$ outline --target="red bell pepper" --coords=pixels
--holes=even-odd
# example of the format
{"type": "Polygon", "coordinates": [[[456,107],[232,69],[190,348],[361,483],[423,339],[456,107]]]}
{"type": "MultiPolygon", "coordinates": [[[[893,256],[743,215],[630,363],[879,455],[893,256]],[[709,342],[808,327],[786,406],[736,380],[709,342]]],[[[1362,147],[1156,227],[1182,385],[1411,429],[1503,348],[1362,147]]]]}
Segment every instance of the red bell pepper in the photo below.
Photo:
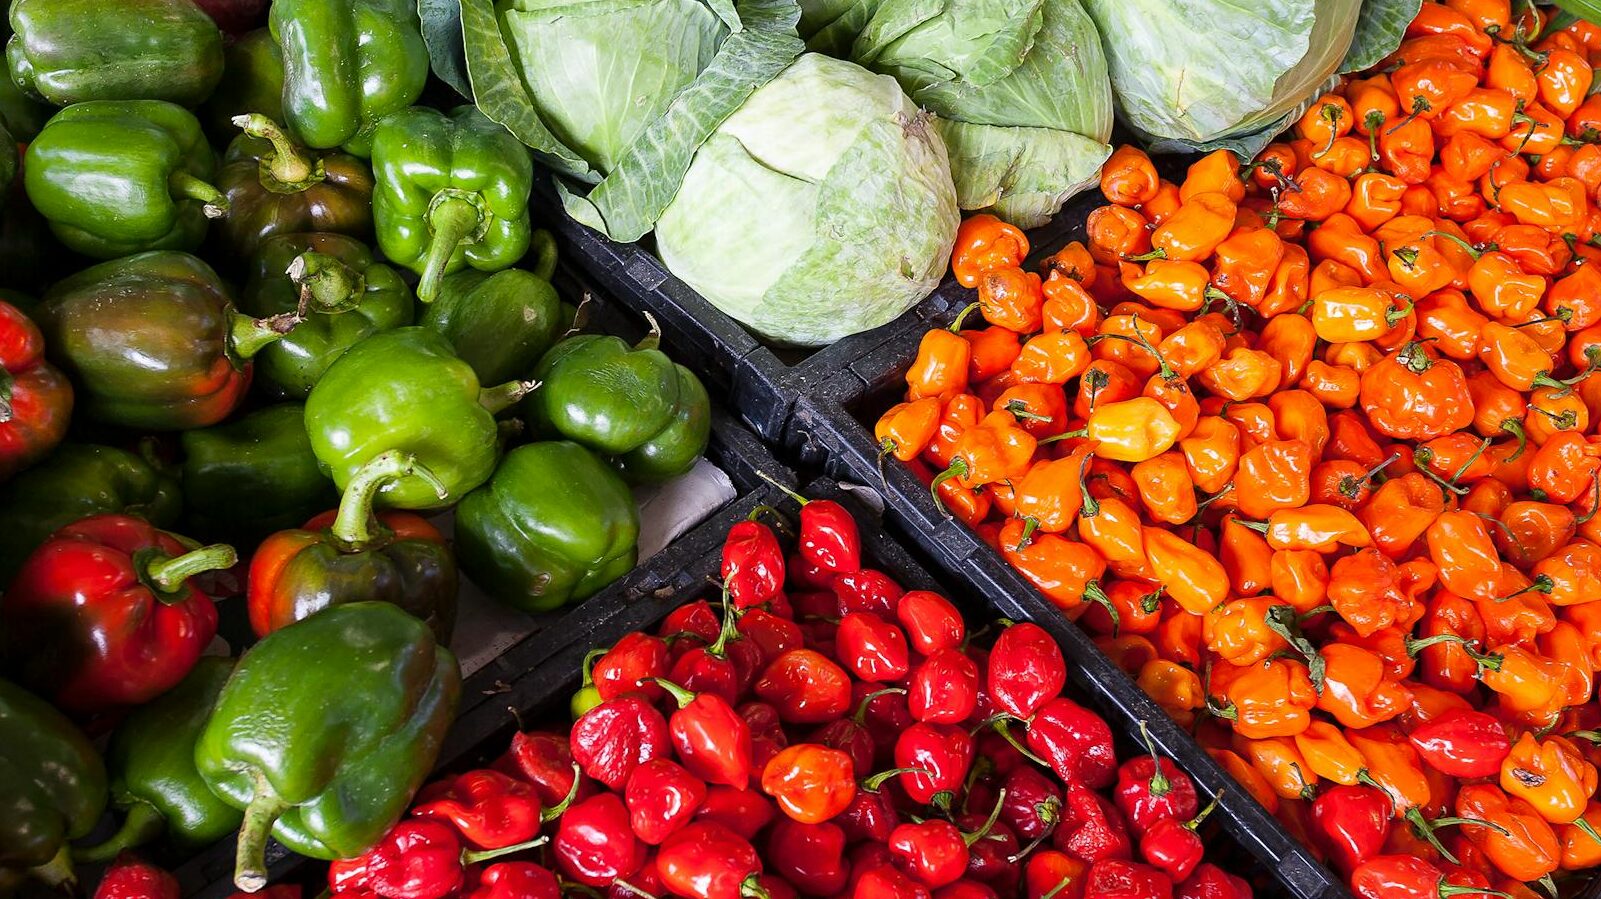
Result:
{"type": "Polygon", "coordinates": [[[968,720],[977,706],[979,687],[979,670],[973,660],[956,648],[941,648],[925,658],[912,670],[907,689],[910,715],[918,721],[940,724],[955,724],[968,720]]]}
{"type": "Polygon", "coordinates": [[[1499,720],[1484,712],[1466,709],[1451,709],[1411,730],[1408,738],[1424,762],[1446,775],[1466,779],[1496,776],[1513,745],[1499,720]]]}
{"type": "Polygon", "coordinates": [[[1383,790],[1365,785],[1334,785],[1323,792],[1313,801],[1311,818],[1314,834],[1338,869],[1348,874],[1382,851],[1390,833],[1392,810],[1390,798],[1383,790]]]}
{"type": "Polygon", "coordinates": [[[465,849],[457,832],[449,825],[433,819],[413,818],[398,822],[373,846],[359,856],[331,861],[328,873],[328,887],[334,895],[351,894],[389,899],[443,899],[462,888],[468,866],[542,845],[544,838],[492,850],[476,852],[465,849]]]}
{"type": "Polygon", "coordinates": [[[96,890],[93,899],[181,899],[180,885],[175,877],[165,870],[143,861],[130,853],[124,852],[118,856],[113,864],[108,868],[96,890]]]}
{"type": "Polygon", "coordinates": [[[864,612],[852,612],[841,618],[835,639],[835,658],[860,680],[872,682],[896,682],[906,677],[910,667],[910,653],[905,635],[898,626],[875,614],[864,612]]]}
{"type": "Polygon", "coordinates": [[[708,783],[723,784],[739,789],[747,788],[751,774],[751,734],[748,724],[723,697],[712,693],[695,694],[665,679],[658,679],[657,683],[679,704],[668,722],[669,733],[679,761],[693,774],[708,783]]]}
{"type": "Polygon", "coordinates": [[[1160,756],[1142,721],[1141,734],[1150,754],[1129,760],[1120,767],[1114,794],[1119,808],[1135,833],[1142,835],[1159,821],[1170,819],[1184,821],[1196,816],[1199,804],[1193,781],[1168,758],[1160,756]]]}
{"type": "Polygon", "coordinates": [[[929,656],[941,649],[957,649],[966,641],[966,626],[961,614],[949,600],[939,594],[923,590],[913,590],[902,595],[896,602],[895,616],[906,634],[912,648],[921,655],[929,656]]]}
{"type": "Polygon", "coordinates": [[[986,686],[988,695],[998,710],[1021,720],[1030,719],[1047,701],[1059,696],[1065,684],[1066,666],[1060,648],[1045,630],[1037,625],[1025,622],[1011,625],[1005,629],[990,650],[986,686]]]}
{"type": "Polygon", "coordinates": [[[743,609],[767,603],[782,592],[785,572],[784,555],[775,535],[765,524],[752,520],[736,523],[726,536],[722,552],[721,575],[726,591],[735,608],[743,609]]]}
{"type": "Polygon", "coordinates": [[[766,857],[774,872],[809,896],[834,896],[845,887],[849,874],[843,858],[847,841],[845,830],[836,823],[805,824],[783,817],[776,822],[768,836],[766,857]]]}
{"type": "Polygon", "coordinates": [[[67,378],[53,366],[44,361],[44,339],[38,327],[13,305],[0,300],[0,483],[41,459],[65,438],[73,406],[73,390],[67,378]]]}
{"type": "Polygon", "coordinates": [[[673,833],[691,823],[707,795],[707,785],[678,764],[666,759],[654,759],[636,768],[629,778],[623,795],[629,812],[631,827],[640,840],[652,846],[659,845],[673,833]]]}
{"type": "Polygon", "coordinates": [[[582,772],[614,790],[622,790],[634,768],[652,759],[666,755],[671,745],[667,721],[641,694],[628,694],[600,704],[587,712],[574,723],[570,739],[571,751],[582,772]]]}
{"type": "Polygon", "coordinates": [[[479,874],[477,886],[464,895],[464,899],[561,899],[561,890],[555,875],[547,869],[533,862],[500,862],[487,867],[479,874]]]}
{"type": "MultiPolygon", "coordinates": [[[[1046,702],[1029,722],[1025,740],[1027,746],[1043,760],[1066,784],[1080,784],[1096,789],[1107,787],[1116,779],[1118,766],[1110,728],[1101,717],[1065,697],[1056,697],[1046,702]]],[[[1004,722],[998,722],[997,727],[1004,727],[1004,722]]]]}
{"type": "Polygon", "coordinates": [[[232,548],[221,544],[196,549],[138,517],[100,514],[62,528],[28,558],[0,602],[0,638],[4,656],[23,681],[71,712],[88,713],[145,703],[176,685],[190,671],[216,633],[217,612],[212,600],[190,584],[192,575],[232,566],[237,559],[232,548]]]}
{"type": "Polygon", "coordinates": [[[670,658],[666,640],[637,631],[624,636],[596,661],[591,670],[591,677],[602,700],[609,700],[628,692],[641,692],[654,703],[662,696],[662,688],[654,683],[654,679],[668,676],[670,658]]]}
{"type": "Polygon", "coordinates": [[[845,831],[850,843],[871,842],[881,844],[887,843],[893,830],[900,822],[899,815],[889,794],[875,789],[858,789],[850,804],[834,819],[845,831]]]}
{"type": "Polygon", "coordinates": [[[947,808],[962,786],[973,763],[974,745],[972,738],[964,728],[948,725],[933,725],[919,722],[902,731],[895,744],[894,759],[897,767],[906,770],[899,775],[899,785],[915,803],[947,808]]]}
{"type": "Polygon", "coordinates": [[[601,793],[572,807],[560,818],[552,846],[558,867],[567,878],[592,887],[606,887],[617,879],[631,877],[646,861],[646,850],[631,828],[630,815],[621,798],[611,793],[601,793]]]}
{"type": "Polygon", "coordinates": [[[497,849],[531,840],[538,834],[542,824],[556,819],[568,808],[577,790],[576,769],[571,793],[554,806],[544,810],[536,787],[496,771],[481,768],[425,787],[411,813],[417,817],[438,819],[452,823],[466,840],[478,849],[497,849]]]}
{"type": "Polygon", "coordinates": [[[657,857],[657,864],[667,889],[686,899],[734,899],[765,896],[758,879],[763,869],[760,857],[748,841],[722,825],[709,822],[697,822],[679,831],[662,844],[657,857]]]}

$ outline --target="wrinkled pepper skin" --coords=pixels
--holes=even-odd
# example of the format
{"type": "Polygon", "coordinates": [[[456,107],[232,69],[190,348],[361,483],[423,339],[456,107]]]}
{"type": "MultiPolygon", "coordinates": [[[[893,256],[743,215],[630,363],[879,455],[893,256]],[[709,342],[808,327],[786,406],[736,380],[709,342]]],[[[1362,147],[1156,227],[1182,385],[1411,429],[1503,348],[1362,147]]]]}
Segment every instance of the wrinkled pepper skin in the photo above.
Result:
{"type": "Polygon", "coordinates": [[[334,4],[322,0],[274,0],[268,24],[280,48],[284,65],[283,111],[285,122],[299,141],[318,150],[342,146],[359,156],[368,156],[372,131],[378,121],[411,105],[420,96],[429,74],[429,59],[421,34],[416,5],[408,0],[350,0],[334,4]]]}
{"type": "Polygon", "coordinates": [[[215,171],[215,158],[194,116],[182,107],[159,100],[101,101],[79,103],[56,114],[29,146],[25,158],[24,184],[28,197],[63,244],[87,256],[106,260],[150,250],[194,250],[203,240],[208,220],[226,213],[226,197],[209,182],[215,171]]]}
{"type": "Polygon", "coordinates": [[[274,396],[304,399],[335,359],[369,335],[413,323],[414,303],[410,289],[393,268],[375,261],[370,250],[357,239],[330,233],[295,233],[270,237],[260,245],[240,304],[243,311],[261,317],[290,313],[297,310],[302,290],[321,292],[328,305],[344,311],[311,313],[288,335],[264,349],[256,359],[256,382],[274,396]]]}
{"type": "Polygon", "coordinates": [[[418,106],[386,118],[378,128],[373,145],[373,166],[376,183],[373,206],[379,245],[388,258],[417,272],[421,276],[416,295],[425,303],[438,296],[441,277],[469,265],[481,271],[497,271],[515,264],[528,250],[532,236],[528,210],[532,181],[532,161],[527,149],[510,132],[471,106],[460,106],[448,116],[436,110],[418,106]]]}
{"type": "Polygon", "coordinates": [[[263,541],[252,558],[247,597],[251,626],[260,637],[335,605],[363,601],[384,601],[396,605],[428,624],[441,643],[448,643],[455,621],[458,579],[455,561],[442,534],[421,516],[407,512],[384,512],[374,517],[371,504],[377,490],[388,481],[419,474],[414,456],[391,450],[378,456],[353,477],[337,511],[317,515],[300,528],[279,531],[263,541]]]}
{"type": "Polygon", "coordinates": [[[9,583],[26,557],[56,530],[82,518],[107,513],[138,515],[160,528],[175,525],[183,513],[179,484],[172,474],[133,453],[115,447],[70,443],[59,446],[49,458],[0,487],[0,521],[7,523],[0,541],[0,584],[9,583]]]}
{"type": "Polygon", "coordinates": [[[629,489],[612,469],[584,447],[566,440],[528,444],[512,450],[487,484],[467,496],[458,508],[456,523],[457,551],[463,570],[497,600],[530,612],[548,611],[590,596],[632,569],[637,559],[638,513],[629,489]]]}
{"type": "Polygon", "coordinates": [[[295,402],[262,408],[234,420],[208,428],[184,432],[180,438],[184,456],[182,472],[186,532],[204,539],[253,545],[271,531],[296,525],[337,501],[337,492],[318,466],[305,431],[303,406],[295,402]]]}
{"type": "Polygon", "coordinates": [[[213,792],[244,812],[234,881],[242,890],[256,891],[266,884],[264,849],[268,832],[294,851],[317,859],[351,858],[366,850],[399,820],[434,764],[460,696],[460,672],[455,658],[418,619],[388,603],[356,603],[334,607],[267,636],[247,652],[228,681],[196,747],[195,762],[213,792]],[[307,671],[316,671],[316,682],[307,682],[307,671]]]}
{"type": "Polygon", "coordinates": [[[9,681],[0,678],[0,745],[5,748],[0,760],[0,882],[28,873],[57,887],[73,882],[67,841],[83,837],[93,829],[107,806],[107,776],[103,763],[86,736],[49,703],[9,681]]]}
{"type": "Polygon", "coordinates": [[[118,726],[111,738],[105,758],[112,804],[125,815],[118,831],[100,845],[74,851],[74,858],[81,861],[109,861],[121,851],[161,839],[168,845],[183,851],[193,851],[221,839],[239,827],[243,815],[211,792],[195,767],[195,745],[235,664],[231,658],[209,656],[202,659],[181,683],[149,704],[134,710],[118,726]]]}
{"type": "Polygon", "coordinates": [[[44,338],[38,327],[17,307],[0,298],[0,483],[41,460],[63,440],[69,425],[73,403],[73,388],[62,373],[44,360],[44,338]]]}
{"type": "Polygon", "coordinates": [[[444,337],[422,327],[406,327],[375,334],[342,355],[315,385],[306,403],[306,423],[316,457],[343,491],[356,471],[384,451],[396,449],[411,453],[444,484],[445,492],[414,475],[387,484],[379,494],[378,504],[394,508],[422,510],[449,506],[490,477],[498,457],[496,412],[527,388],[516,383],[482,390],[470,366],[454,355],[444,337]]]}
{"type": "Polygon", "coordinates": [[[283,122],[283,100],[284,68],[281,50],[267,27],[262,27],[242,35],[224,50],[223,79],[201,109],[201,119],[207,131],[218,145],[227,145],[239,132],[233,121],[238,116],[253,113],[260,114],[275,122],[283,122]]]}
{"type": "Polygon", "coordinates": [[[246,132],[234,138],[226,150],[216,184],[227,198],[229,214],[220,222],[220,232],[226,251],[246,258],[259,252],[263,241],[275,235],[308,232],[331,232],[369,241],[372,234],[372,173],[363,161],[349,154],[334,152],[309,152],[293,143],[274,121],[259,114],[239,116],[236,122],[246,132]]]}
{"type": "Polygon", "coordinates": [[[7,60],[12,80],[32,95],[61,107],[90,100],[160,100],[193,107],[208,97],[223,75],[223,36],[211,18],[190,0],[120,0],[114,4],[96,0],[16,0],[9,11],[13,34],[7,45],[7,60]]]}
{"type": "Polygon", "coordinates": [[[99,422],[142,430],[171,431],[205,427],[223,421],[242,401],[252,375],[250,357],[295,327],[293,316],[257,321],[236,311],[227,290],[211,267],[196,257],[180,252],[154,251],[99,264],[60,281],[45,297],[34,315],[46,337],[48,354],[76,381],[80,411],[99,422]]]}
{"type": "Polygon", "coordinates": [[[625,457],[624,467],[636,480],[664,479],[685,472],[704,450],[711,429],[708,395],[695,377],[656,348],[657,336],[654,332],[632,348],[616,336],[580,335],[561,341],[542,358],[533,376],[540,384],[523,403],[524,414],[541,434],[572,440],[605,455],[625,457]]]}
{"type": "Polygon", "coordinates": [[[537,258],[531,271],[513,268],[491,273],[469,268],[444,276],[436,299],[425,305],[418,323],[444,335],[461,358],[473,367],[481,383],[499,383],[528,374],[571,323],[550,280],[555,268],[555,244],[548,232],[540,231],[532,239],[537,258]]]}

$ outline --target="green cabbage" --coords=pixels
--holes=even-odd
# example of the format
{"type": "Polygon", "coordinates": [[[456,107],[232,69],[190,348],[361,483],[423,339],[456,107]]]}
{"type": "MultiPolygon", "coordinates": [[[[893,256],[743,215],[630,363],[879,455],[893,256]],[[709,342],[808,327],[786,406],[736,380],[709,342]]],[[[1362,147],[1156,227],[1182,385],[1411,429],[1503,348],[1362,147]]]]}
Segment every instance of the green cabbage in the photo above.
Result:
{"type": "Polygon", "coordinates": [[[656,226],[657,247],[668,268],[732,317],[769,341],[804,346],[822,345],[890,321],[928,294],[940,281],[959,220],[944,146],[929,120],[890,78],[873,74],[853,64],[809,52],[752,95],[699,149],[678,193],[656,226]]]}
{"type": "Polygon", "coordinates": [[[1113,113],[1107,66],[1094,24],[1077,0],[881,0],[851,49],[850,59],[875,71],[893,75],[916,102],[939,117],[939,129],[947,144],[960,207],[969,210],[988,210],[1021,227],[1041,226],[1074,194],[1096,181],[1100,165],[1109,155],[1113,113]]]}

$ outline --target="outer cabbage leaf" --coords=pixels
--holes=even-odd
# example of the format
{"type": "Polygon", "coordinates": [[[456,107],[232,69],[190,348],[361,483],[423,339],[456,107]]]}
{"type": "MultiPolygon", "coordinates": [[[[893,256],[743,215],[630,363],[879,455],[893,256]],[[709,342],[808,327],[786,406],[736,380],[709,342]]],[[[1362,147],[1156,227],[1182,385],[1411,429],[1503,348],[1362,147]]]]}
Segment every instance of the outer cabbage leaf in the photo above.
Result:
{"type": "Polygon", "coordinates": [[[959,201],[963,209],[990,209],[1025,228],[1041,224],[1071,195],[1086,186],[1111,150],[1112,100],[1105,60],[1094,24],[1076,0],[884,0],[852,48],[852,59],[874,70],[894,76],[916,102],[938,115],[950,155],[959,201]]]}
{"type": "Polygon", "coordinates": [[[466,67],[461,20],[460,0],[419,0],[418,9],[422,32],[433,72],[462,96],[471,98],[471,89],[466,67]]]}
{"type": "Polygon", "coordinates": [[[1232,0],[1084,0],[1100,32],[1118,105],[1130,127],[1150,138],[1203,142],[1264,129],[1279,121],[1337,71],[1354,37],[1361,0],[1257,0],[1248,4],[1232,0]]]}
{"type": "Polygon", "coordinates": [[[944,145],[928,119],[901,91],[894,80],[818,54],[805,54],[729,116],[696,155],[678,193],[656,226],[657,246],[669,269],[730,315],[770,342],[819,346],[890,321],[933,290],[941,278],[959,220],[944,145]]]}
{"type": "Polygon", "coordinates": [[[879,0],[800,0],[801,12],[798,31],[810,50],[841,58],[846,58],[853,43],[872,17],[879,5],[879,0]]]}

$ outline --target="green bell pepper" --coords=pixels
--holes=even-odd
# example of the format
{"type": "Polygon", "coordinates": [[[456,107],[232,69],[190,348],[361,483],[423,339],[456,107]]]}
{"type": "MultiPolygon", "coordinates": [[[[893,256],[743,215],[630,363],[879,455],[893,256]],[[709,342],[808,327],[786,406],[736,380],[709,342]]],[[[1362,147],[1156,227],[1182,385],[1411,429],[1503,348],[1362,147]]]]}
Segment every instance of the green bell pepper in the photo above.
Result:
{"type": "Polygon", "coordinates": [[[0,876],[28,875],[57,887],[69,886],[74,880],[68,841],[86,836],[96,825],[107,804],[107,779],[104,764],[84,734],[46,701],[6,680],[0,679],[0,876]]]}
{"type": "Polygon", "coordinates": [[[710,408],[707,393],[696,377],[657,349],[660,334],[654,331],[632,348],[616,336],[580,335],[561,341],[542,358],[532,377],[540,384],[523,402],[524,414],[540,435],[570,439],[605,455],[627,458],[623,468],[640,481],[664,480],[688,470],[704,451],[710,432],[710,408]]]}
{"type": "Polygon", "coordinates": [[[238,115],[234,122],[246,132],[230,142],[216,183],[228,200],[229,214],[222,220],[220,231],[224,246],[235,255],[248,258],[259,250],[263,240],[274,235],[307,232],[333,232],[366,240],[371,238],[373,177],[365,162],[349,154],[334,152],[309,152],[294,144],[273,121],[259,114],[238,115]]]}
{"type": "Polygon", "coordinates": [[[163,100],[194,107],[209,96],[223,74],[223,36],[210,17],[189,0],[13,0],[9,21],[14,32],[7,45],[7,59],[12,79],[27,92],[56,105],[64,106],[91,100],[163,100]]]}
{"type": "Polygon", "coordinates": [[[414,474],[387,483],[378,496],[380,505],[404,509],[431,509],[449,506],[490,477],[498,456],[498,428],[494,415],[512,406],[532,385],[518,381],[483,389],[470,366],[454,354],[445,338],[434,331],[414,326],[379,332],[346,351],[313,387],[306,404],[306,425],[317,459],[343,492],[361,467],[385,451],[396,449],[413,454],[445,487],[444,493],[414,474]]]}
{"type": "Polygon", "coordinates": [[[256,113],[276,122],[283,122],[284,67],[282,53],[269,29],[262,27],[242,35],[225,49],[223,79],[201,109],[201,119],[208,133],[220,145],[228,143],[238,133],[233,121],[239,115],[256,113]]]}
{"type": "Polygon", "coordinates": [[[108,259],[153,249],[195,249],[205,237],[207,218],[221,217],[227,209],[227,199],[209,180],[215,172],[215,158],[193,114],[179,106],[159,100],[87,101],[58,112],[29,146],[26,154],[24,185],[29,198],[60,240],[70,248],[94,258],[108,259]]]}
{"type": "MultiPolygon", "coordinates": [[[[0,121],[16,139],[25,143],[33,139],[53,112],[54,108],[24,93],[7,72],[5,77],[0,77],[0,121]]],[[[0,17],[0,40],[9,41],[13,33],[10,26],[8,17],[0,17]]]]}
{"type": "Polygon", "coordinates": [[[614,470],[584,447],[565,440],[527,444],[510,451],[489,482],[466,496],[457,509],[455,528],[458,561],[464,573],[498,600],[531,613],[546,611],[589,597],[631,570],[637,561],[638,513],[631,492],[614,470]]]}
{"type": "Polygon", "coordinates": [[[121,851],[161,839],[179,850],[193,851],[221,839],[239,827],[243,814],[213,794],[196,769],[195,745],[235,664],[231,658],[205,656],[179,684],[150,703],[134,710],[118,725],[111,738],[106,755],[112,804],[124,812],[123,824],[110,838],[91,848],[74,850],[74,859],[86,862],[109,862],[121,851]]]}
{"type": "Polygon", "coordinates": [[[279,44],[285,68],[283,106],[285,123],[302,143],[320,150],[342,146],[359,156],[368,156],[373,128],[384,117],[410,106],[421,94],[429,73],[429,61],[414,0],[273,0],[268,25],[279,44]]]}
{"type": "MultiPolygon", "coordinates": [[[[221,281],[207,263],[185,253],[158,250],[99,264],[62,280],[48,292],[33,316],[45,335],[50,358],[75,379],[78,409],[99,422],[144,430],[184,430],[217,424],[241,403],[250,379],[250,357],[291,331],[303,318],[296,312],[256,320],[235,310],[221,281]]],[[[309,310],[325,311],[319,296],[308,295],[309,310]]]]}
{"type": "Polygon", "coordinates": [[[422,277],[417,290],[418,299],[428,303],[437,296],[442,276],[468,265],[482,271],[497,271],[511,266],[527,252],[530,243],[529,200],[532,184],[532,161],[527,149],[508,131],[471,106],[461,106],[449,115],[419,106],[388,117],[378,127],[372,150],[375,179],[374,214],[380,248],[388,258],[417,272],[422,277]]]}
{"type": "Polygon", "coordinates": [[[153,462],[131,452],[108,446],[68,443],[60,446],[45,460],[0,487],[0,520],[6,523],[0,538],[0,584],[9,583],[27,556],[55,531],[86,516],[110,513],[135,514],[162,528],[177,525],[183,506],[177,480],[153,462]]]}
{"type": "Polygon", "coordinates": [[[538,230],[531,238],[537,258],[532,270],[508,269],[491,273],[469,268],[443,277],[436,300],[424,306],[420,324],[445,335],[458,355],[472,366],[482,383],[498,383],[527,374],[572,321],[564,315],[560,298],[550,283],[555,266],[555,243],[548,232],[538,230]]]}
{"type": "Polygon", "coordinates": [[[320,470],[305,431],[303,406],[297,402],[265,407],[237,419],[208,428],[183,432],[180,439],[184,454],[182,469],[186,527],[183,532],[199,539],[253,545],[272,531],[297,526],[339,501],[332,482],[320,470]]]}
{"type": "Polygon", "coordinates": [[[374,333],[412,324],[414,304],[410,289],[392,267],[374,261],[371,251],[358,240],[330,233],[281,234],[266,240],[256,255],[241,303],[244,312],[262,317],[297,312],[303,290],[316,295],[324,307],[343,310],[337,313],[311,312],[293,331],[258,354],[256,365],[257,384],[276,396],[304,399],[333,362],[345,351],[374,333]]]}
{"type": "Polygon", "coordinates": [[[398,820],[433,767],[459,698],[460,672],[455,658],[420,621],[389,603],[367,602],[335,606],[268,635],[245,654],[222,692],[196,746],[195,761],[205,782],[218,796],[245,813],[238,840],[235,884],[252,893],[265,884],[264,846],[269,832],[292,850],[321,860],[355,856],[371,846],[398,820]]]}

